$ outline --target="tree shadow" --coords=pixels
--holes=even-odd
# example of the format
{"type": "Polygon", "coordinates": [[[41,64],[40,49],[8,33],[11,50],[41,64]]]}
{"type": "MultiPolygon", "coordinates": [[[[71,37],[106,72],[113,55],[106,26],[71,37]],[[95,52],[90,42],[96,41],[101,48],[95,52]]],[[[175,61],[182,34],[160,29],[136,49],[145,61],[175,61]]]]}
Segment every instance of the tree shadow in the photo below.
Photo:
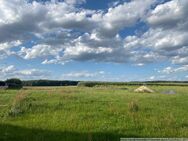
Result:
{"type": "Polygon", "coordinates": [[[119,141],[121,137],[137,137],[139,136],[131,135],[127,136],[119,134],[107,132],[103,133],[98,132],[94,133],[89,132],[87,133],[80,133],[67,131],[61,132],[63,131],[56,131],[46,130],[31,128],[32,129],[22,127],[5,124],[1,124],[0,127],[0,141],[119,141]]]}

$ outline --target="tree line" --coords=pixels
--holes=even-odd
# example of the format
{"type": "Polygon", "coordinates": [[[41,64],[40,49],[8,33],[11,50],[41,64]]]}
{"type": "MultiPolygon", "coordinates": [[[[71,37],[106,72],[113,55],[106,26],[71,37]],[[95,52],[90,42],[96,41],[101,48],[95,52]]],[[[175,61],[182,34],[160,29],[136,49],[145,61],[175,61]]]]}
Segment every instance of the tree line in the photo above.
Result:
{"type": "Polygon", "coordinates": [[[114,85],[118,86],[125,85],[150,85],[167,86],[188,86],[188,81],[145,81],[141,82],[137,81],[133,82],[103,82],[97,81],[99,82],[93,81],[76,81],[62,80],[64,81],[56,80],[27,80],[21,81],[20,79],[16,78],[11,78],[13,79],[8,79],[5,81],[0,81],[0,86],[3,87],[3,86],[5,87],[19,89],[23,87],[24,86],[83,86],[87,87],[102,86],[114,85]]]}
{"type": "Polygon", "coordinates": [[[57,80],[29,80],[27,81],[22,81],[24,87],[25,86],[76,86],[78,83],[78,81],[74,81],[64,80],[63,81],[57,80]]]}
{"type": "Polygon", "coordinates": [[[20,79],[16,78],[10,78],[12,79],[8,79],[5,81],[0,81],[0,85],[1,87],[4,86],[4,87],[7,86],[9,88],[15,89],[19,89],[23,87],[24,86],[76,86],[78,83],[78,81],[70,81],[66,80],[62,81],[56,80],[33,80],[21,81],[20,79]]]}
{"type": "Polygon", "coordinates": [[[98,86],[107,86],[111,85],[120,86],[126,85],[124,86],[128,85],[126,86],[133,85],[150,85],[165,86],[188,86],[188,81],[142,81],[126,82],[103,82],[97,81],[99,82],[95,81],[81,81],[83,82],[79,82],[78,85],[79,86],[91,87],[98,86]]]}

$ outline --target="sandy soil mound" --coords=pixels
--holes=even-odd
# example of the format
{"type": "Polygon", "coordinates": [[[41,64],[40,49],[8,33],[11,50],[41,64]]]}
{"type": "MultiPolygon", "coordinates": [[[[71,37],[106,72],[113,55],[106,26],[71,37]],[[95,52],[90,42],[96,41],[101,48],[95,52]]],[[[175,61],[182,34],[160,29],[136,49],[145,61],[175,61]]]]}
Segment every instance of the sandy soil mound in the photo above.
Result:
{"type": "Polygon", "coordinates": [[[145,86],[142,86],[134,90],[134,92],[145,93],[153,93],[155,91],[145,86]]]}

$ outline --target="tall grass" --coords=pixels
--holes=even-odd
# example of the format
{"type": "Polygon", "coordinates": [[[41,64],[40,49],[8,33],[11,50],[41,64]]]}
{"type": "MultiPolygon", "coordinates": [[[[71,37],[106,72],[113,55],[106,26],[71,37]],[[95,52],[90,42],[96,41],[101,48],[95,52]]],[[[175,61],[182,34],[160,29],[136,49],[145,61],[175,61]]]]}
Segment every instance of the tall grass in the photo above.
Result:
{"type": "Polygon", "coordinates": [[[120,139],[120,137],[188,137],[188,93],[188,87],[182,87],[178,86],[174,87],[164,86],[152,86],[151,89],[155,90],[155,93],[135,93],[133,92],[136,86],[125,86],[112,86],[104,87],[100,86],[100,87],[42,87],[32,87],[17,91],[18,90],[8,90],[0,93],[0,103],[11,105],[6,108],[0,109],[0,113],[10,113],[5,118],[0,117],[0,140],[5,141],[13,140],[16,141],[60,141],[58,140],[69,141],[75,140],[82,141],[115,141],[120,139]],[[167,95],[160,93],[167,89],[173,89],[177,93],[173,95],[167,95]]]}

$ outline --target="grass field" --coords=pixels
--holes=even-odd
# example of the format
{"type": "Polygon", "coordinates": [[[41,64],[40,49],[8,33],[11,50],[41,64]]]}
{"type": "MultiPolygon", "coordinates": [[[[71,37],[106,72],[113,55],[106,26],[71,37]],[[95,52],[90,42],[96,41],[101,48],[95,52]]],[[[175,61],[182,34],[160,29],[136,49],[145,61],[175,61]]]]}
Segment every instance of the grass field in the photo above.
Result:
{"type": "Polygon", "coordinates": [[[103,86],[90,88],[84,87],[27,87],[20,90],[0,90],[0,141],[78,141],[115,141],[119,141],[120,137],[188,137],[188,87],[174,86],[153,86],[149,87],[157,91],[154,93],[134,93],[133,91],[137,86],[103,86]],[[172,89],[177,93],[172,95],[166,94],[161,94],[161,91],[172,89]]]}

